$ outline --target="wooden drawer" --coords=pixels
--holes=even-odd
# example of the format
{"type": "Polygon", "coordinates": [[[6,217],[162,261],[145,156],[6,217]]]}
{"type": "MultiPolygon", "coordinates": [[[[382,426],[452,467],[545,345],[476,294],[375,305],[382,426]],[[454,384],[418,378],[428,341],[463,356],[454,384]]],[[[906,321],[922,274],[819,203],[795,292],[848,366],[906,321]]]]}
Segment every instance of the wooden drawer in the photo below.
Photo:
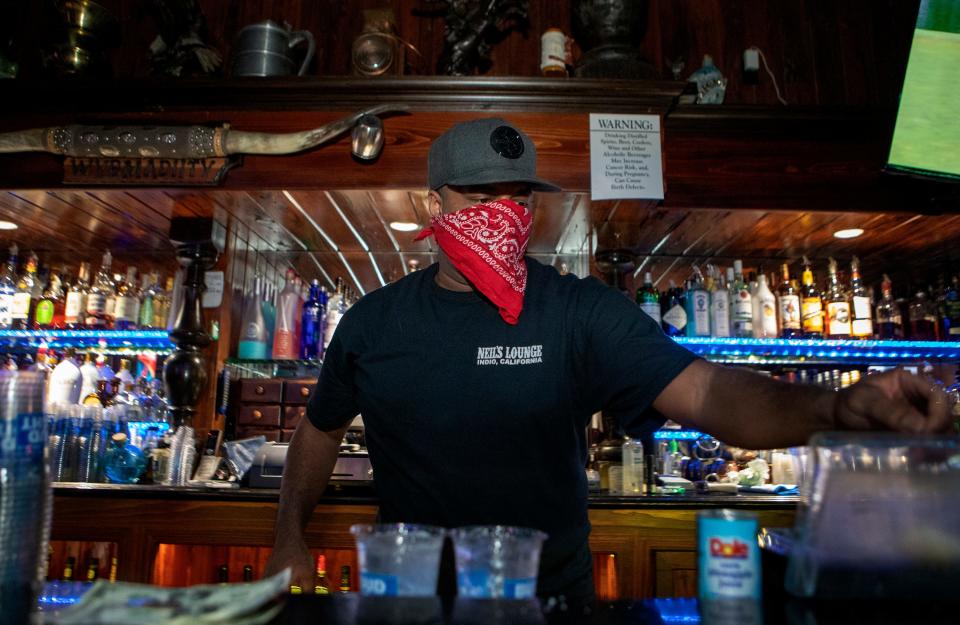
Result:
{"type": "Polygon", "coordinates": [[[241,403],[273,403],[277,404],[281,403],[283,381],[278,379],[243,379],[239,381],[240,387],[240,399],[241,403]]]}
{"type": "Polygon", "coordinates": [[[239,408],[237,424],[241,426],[263,427],[267,428],[274,427],[279,428],[281,424],[281,411],[279,405],[243,405],[239,408]]]}
{"type": "Polygon", "coordinates": [[[237,429],[237,437],[241,439],[259,436],[264,436],[268,442],[281,442],[282,429],[268,429],[252,427],[241,427],[237,429]]]}
{"type": "Polygon", "coordinates": [[[286,404],[306,404],[316,384],[316,380],[312,379],[304,380],[289,380],[284,383],[284,395],[283,402],[286,404]]]}
{"type": "Polygon", "coordinates": [[[284,429],[279,432],[281,432],[280,441],[283,442],[289,442],[292,438],[295,431],[294,429],[284,429]]]}
{"type": "Polygon", "coordinates": [[[300,405],[284,406],[284,414],[282,424],[283,428],[292,430],[296,428],[302,420],[306,418],[306,406],[300,405]]]}

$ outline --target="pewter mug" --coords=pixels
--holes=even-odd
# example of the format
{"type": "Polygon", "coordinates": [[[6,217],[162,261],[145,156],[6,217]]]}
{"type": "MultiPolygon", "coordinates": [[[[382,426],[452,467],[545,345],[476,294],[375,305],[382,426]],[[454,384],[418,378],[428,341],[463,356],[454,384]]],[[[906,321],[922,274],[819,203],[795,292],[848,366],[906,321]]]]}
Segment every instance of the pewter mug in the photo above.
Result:
{"type": "Polygon", "coordinates": [[[263,22],[245,26],[237,35],[234,47],[232,70],[233,76],[255,76],[259,77],[297,75],[303,76],[315,54],[315,39],[309,31],[292,31],[288,25],[281,25],[268,20],[263,22]],[[303,42],[307,42],[307,50],[299,69],[295,71],[296,65],[292,50],[303,42]]]}

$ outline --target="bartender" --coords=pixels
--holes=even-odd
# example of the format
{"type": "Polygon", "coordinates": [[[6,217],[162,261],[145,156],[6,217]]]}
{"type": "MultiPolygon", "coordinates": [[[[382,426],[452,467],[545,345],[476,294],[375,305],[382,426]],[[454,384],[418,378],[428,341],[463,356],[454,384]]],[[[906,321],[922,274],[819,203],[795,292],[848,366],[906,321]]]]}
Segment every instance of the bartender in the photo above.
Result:
{"type": "Polygon", "coordinates": [[[447,527],[496,524],[537,528],[547,533],[536,592],[543,597],[564,595],[569,602],[589,601],[594,594],[588,536],[585,429],[591,415],[602,409],[634,436],[653,432],[668,418],[737,446],[756,449],[803,445],[816,431],[885,429],[914,433],[946,431],[950,423],[945,396],[923,379],[899,370],[871,376],[841,392],[775,381],[752,372],[707,363],[665,336],[658,325],[623,295],[592,277],[577,279],[525,256],[533,222],[532,191],[555,192],[560,188],[536,176],[536,147],[527,135],[503,119],[479,119],[454,125],[432,143],[428,159],[430,225],[418,237],[433,237],[440,249],[439,262],[368,294],[347,311],[331,340],[305,420],[295,432],[286,457],[270,572],[292,567],[292,584],[311,589],[314,569],[303,533],[338,458],[340,442],[354,416],[362,414],[383,522],[421,523],[447,527]]]}

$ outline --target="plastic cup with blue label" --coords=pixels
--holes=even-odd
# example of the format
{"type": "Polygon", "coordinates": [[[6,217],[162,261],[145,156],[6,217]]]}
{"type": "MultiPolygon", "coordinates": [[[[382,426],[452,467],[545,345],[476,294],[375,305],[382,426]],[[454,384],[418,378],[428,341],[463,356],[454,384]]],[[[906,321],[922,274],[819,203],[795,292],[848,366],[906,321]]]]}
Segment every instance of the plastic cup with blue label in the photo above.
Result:
{"type": "Polygon", "coordinates": [[[459,598],[494,598],[523,599],[535,597],[541,549],[547,535],[535,529],[501,526],[476,526],[456,529],[451,532],[454,544],[459,598]]]}
{"type": "Polygon", "coordinates": [[[758,521],[756,514],[739,510],[719,509],[702,511],[697,514],[699,598],[703,600],[736,599],[759,599],[761,595],[761,574],[759,548],[757,539],[758,521]]]}
{"type": "Polygon", "coordinates": [[[422,597],[435,595],[436,591],[440,557],[446,530],[434,526],[406,524],[388,524],[368,525],[352,525],[350,530],[356,539],[360,572],[360,591],[362,595],[422,597]]]}

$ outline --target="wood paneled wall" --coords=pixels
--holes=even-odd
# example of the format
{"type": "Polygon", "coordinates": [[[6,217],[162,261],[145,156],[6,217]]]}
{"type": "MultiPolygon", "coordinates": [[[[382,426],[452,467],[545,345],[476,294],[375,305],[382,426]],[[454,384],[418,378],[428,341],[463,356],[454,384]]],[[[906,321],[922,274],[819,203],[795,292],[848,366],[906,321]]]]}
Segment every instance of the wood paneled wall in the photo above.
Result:
{"type": "MultiPolygon", "coordinates": [[[[777,102],[772,82],[763,70],[758,85],[744,85],[741,77],[743,49],[755,45],[761,49],[788,103],[808,105],[871,105],[894,106],[898,97],[919,0],[651,0],[648,32],[641,45],[642,53],[665,78],[670,77],[670,62],[679,59],[684,62],[683,78],[699,66],[703,54],[711,54],[729,80],[727,102],[773,104],[777,102]]],[[[309,73],[324,76],[350,74],[350,45],[362,27],[363,9],[391,6],[396,16],[399,35],[419,50],[423,58],[408,54],[409,74],[433,75],[443,46],[443,12],[428,10],[440,4],[419,0],[254,0],[244,1],[200,0],[209,23],[210,39],[229,59],[231,41],[242,26],[268,19],[289,22],[294,28],[310,30],[316,36],[318,53],[309,73]]],[[[570,34],[571,0],[530,0],[528,32],[515,32],[494,49],[489,76],[533,76],[539,73],[540,34],[549,27],[559,27],[570,34]]],[[[149,73],[147,48],[158,32],[145,7],[145,0],[98,0],[120,17],[123,27],[123,46],[111,55],[116,77],[143,77],[149,73]]],[[[19,3],[3,0],[13,15],[19,15],[18,26],[9,29],[21,55],[22,76],[36,75],[39,69],[36,41],[49,31],[42,14],[43,2],[19,3]]]]}

